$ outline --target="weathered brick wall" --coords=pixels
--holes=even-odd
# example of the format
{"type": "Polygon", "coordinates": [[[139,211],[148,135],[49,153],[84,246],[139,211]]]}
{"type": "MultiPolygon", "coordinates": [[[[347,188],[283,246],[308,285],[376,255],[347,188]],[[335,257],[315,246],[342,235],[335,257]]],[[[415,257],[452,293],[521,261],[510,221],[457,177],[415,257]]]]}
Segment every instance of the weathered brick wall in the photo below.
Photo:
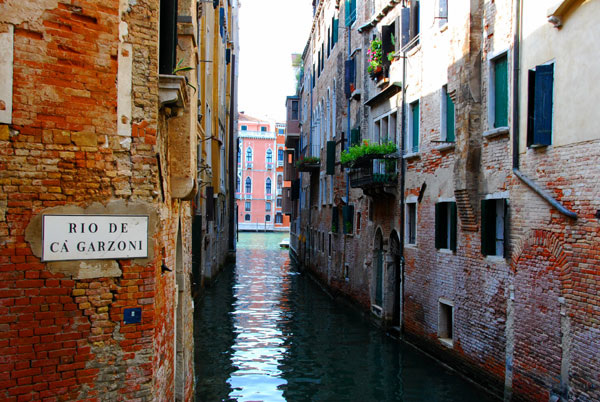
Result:
{"type": "MultiPolygon", "coordinates": [[[[128,34],[122,39],[133,48],[132,105],[132,123],[131,137],[117,136],[117,86],[119,27],[119,1],[90,1],[70,5],[51,1],[37,2],[31,14],[16,6],[12,12],[3,11],[0,22],[15,24],[14,46],[13,125],[0,127],[0,202],[0,249],[0,399],[9,401],[54,398],[64,400],[173,400],[173,378],[175,282],[174,273],[161,274],[162,262],[173,269],[177,264],[175,252],[179,217],[182,216],[183,244],[190,244],[189,203],[172,202],[169,194],[167,132],[165,124],[159,131],[157,73],[158,1],[144,0],[129,6],[121,16],[128,26],[128,34]],[[121,273],[112,278],[80,279],[40,262],[24,238],[31,219],[51,207],[76,206],[86,208],[94,202],[106,203],[116,198],[146,205],[158,215],[157,230],[153,238],[154,254],[145,265],[133,260],[120,260],[116,266],[121,273]],[[122,324],[125,307],[142,307],[141,324],[122,324]],[[162,183],[159,178],[157,153],[162,163],[162,183]]],[[[186,358],[186,394],[191,396],[193,367],[189,350],[186,358]]],[[[190,308],[182,320],[191,322],[190,308]]],[[[187,259],[183,269],[190,269],[187,259]]],[[[192,343],[188,333],[187,347],[192,343]]]]}

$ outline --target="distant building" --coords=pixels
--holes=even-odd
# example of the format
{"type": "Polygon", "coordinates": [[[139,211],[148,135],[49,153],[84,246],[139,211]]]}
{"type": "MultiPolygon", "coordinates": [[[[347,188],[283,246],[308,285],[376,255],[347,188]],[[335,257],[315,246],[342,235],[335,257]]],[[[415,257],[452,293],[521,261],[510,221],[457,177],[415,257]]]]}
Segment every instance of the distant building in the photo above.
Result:
{"type": "Polygon", "coordinates": [[[289,231],[289,218],[283,215],[282,203],[283,181],[283,162],[285,147],[285,128],[283,124],[276,124],[272,121],[259,119],[240,113],[238,120],[238,173],[236,185],[236,194],[238,209],[238,229],[252,231],[289,231]]]}

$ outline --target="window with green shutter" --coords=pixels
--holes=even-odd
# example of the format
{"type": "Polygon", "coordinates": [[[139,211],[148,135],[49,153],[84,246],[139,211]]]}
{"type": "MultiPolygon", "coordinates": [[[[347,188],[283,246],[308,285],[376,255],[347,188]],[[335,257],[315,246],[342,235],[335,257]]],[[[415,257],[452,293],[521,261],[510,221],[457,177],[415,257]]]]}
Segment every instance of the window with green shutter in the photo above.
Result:
{"type": "Polygon", "coordinates": [[[452,99],[446,90],[445,97],[446,95],[446,136],[445,140],[449,142],[455,142],[455,107],[452,99]]]}
{"type": "Polygon", "coordinates": [[[410,104],[409,119],[409,134],[406,138],[406,149],[408,153],[417,153],[419,150],[419,134],[420,130],[419,123],[419,101],[415,101],[410,104]]]}
{"type": "Polygon", "coordinates": [[[503,127],[508,127],[508,62],[507,55],[505,54],[493,60],[494,88],[494,128],[503,127]]]}
{"type": "Polygon", "coordinates": [[[351,129],[351,133],[350,144],[352,146],[356,145],[360,145],[361,140],[360,131],[360,127],[356,127],[358,128],[351,129]]]}
{"type": "Polygon", "coordinates": [[[528,85],[528,111],[527,142],[527,146],[544,146],[551,145],[552,141],[553,98],[553,74],[554,68],[553,64],[535,66],[535,70],[530,70],[528,76],[529,80],[528,85]]]}
{"type": "Polygon", "coordinates": [[[345,5],[345,25],[348,27],[352,25],[356,20],[356,0],[346,0],[345,5]]]}

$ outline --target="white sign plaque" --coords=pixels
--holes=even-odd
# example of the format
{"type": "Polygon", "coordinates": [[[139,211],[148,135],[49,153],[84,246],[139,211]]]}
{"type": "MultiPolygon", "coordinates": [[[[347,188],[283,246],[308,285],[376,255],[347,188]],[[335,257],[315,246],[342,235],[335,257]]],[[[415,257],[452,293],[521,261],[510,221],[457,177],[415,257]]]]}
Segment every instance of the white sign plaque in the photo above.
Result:
{"type": "Polygon", "coordinates": [[[148,253],[148,216],[120,215],[44,215],[42,221],[42,261],[62,261],[73,260],[146,258],[148,253]]]}

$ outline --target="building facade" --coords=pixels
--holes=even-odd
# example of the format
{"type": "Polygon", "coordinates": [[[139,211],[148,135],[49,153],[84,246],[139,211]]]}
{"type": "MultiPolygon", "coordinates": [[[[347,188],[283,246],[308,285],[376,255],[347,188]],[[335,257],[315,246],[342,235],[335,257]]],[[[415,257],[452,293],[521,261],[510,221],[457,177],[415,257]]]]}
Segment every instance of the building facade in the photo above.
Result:
{"type": "Polygon", "coordinates": [[[244,231],[289,231],[289,218],[283,216],[282,208],[283,176],[283,165],[285,133],[285,129],[282,124],[276,124],[268,120],[261,120],[241,113],[238,120],[239,129],[238,134],[238,170],[237,183],[238,229],[244,231]]]}
{"type": "Polygon", "coordinates": [[[202,278],[214,274],[230,248],[234,230],[217,231],[208,216],[212,205],[206,191],[211,185],[222,202],[221,223],[231,220],[233,179],[223,165],[233,155],[235,118],[235,71],[230,61],[235,60],[237,2],[157,1],[82,1],[74,3],[25,1],[0,4],[0,255],[0,400],[149,400],[192,401],[194,388],[193,307],[192,291],[202,278]],[[226,251],[209,259],[197,249],[202,246],[226,251]],[[209,52],[213,63],[206,67],[202,51],[209,52]],[[214,113],[211,119],[201,110],[208,104],[214,113]],[[199,219],[203,222],[198,232],[194,226],[199,219]]]}
{"type": "Polygon", "coordinates": [[[589,168],[596,163],[599,134],[593,127],[591,109],[597,93],[593,84],[598,71],[589,67],[590,54],[599,55],[597,46],[579,34],[578,28],[589,27],[599,10],[595,2],[498,0],[455,3],[444,1],[315,1],[313,27],[303,55],[304,73],[298,93],[288,99],[288,131],[290,195],[292,255],[332,290],[352,298],[384,326],[479,381],[496,394],[515,400],[596,400],[600,372],[590,364],[589,355],[597,355],[598,326],[593,317],[597,315],[598,220],[597,179],[589,168]],[[290,111],[295,101],[301,109],[294,120],[290,111]]]}

